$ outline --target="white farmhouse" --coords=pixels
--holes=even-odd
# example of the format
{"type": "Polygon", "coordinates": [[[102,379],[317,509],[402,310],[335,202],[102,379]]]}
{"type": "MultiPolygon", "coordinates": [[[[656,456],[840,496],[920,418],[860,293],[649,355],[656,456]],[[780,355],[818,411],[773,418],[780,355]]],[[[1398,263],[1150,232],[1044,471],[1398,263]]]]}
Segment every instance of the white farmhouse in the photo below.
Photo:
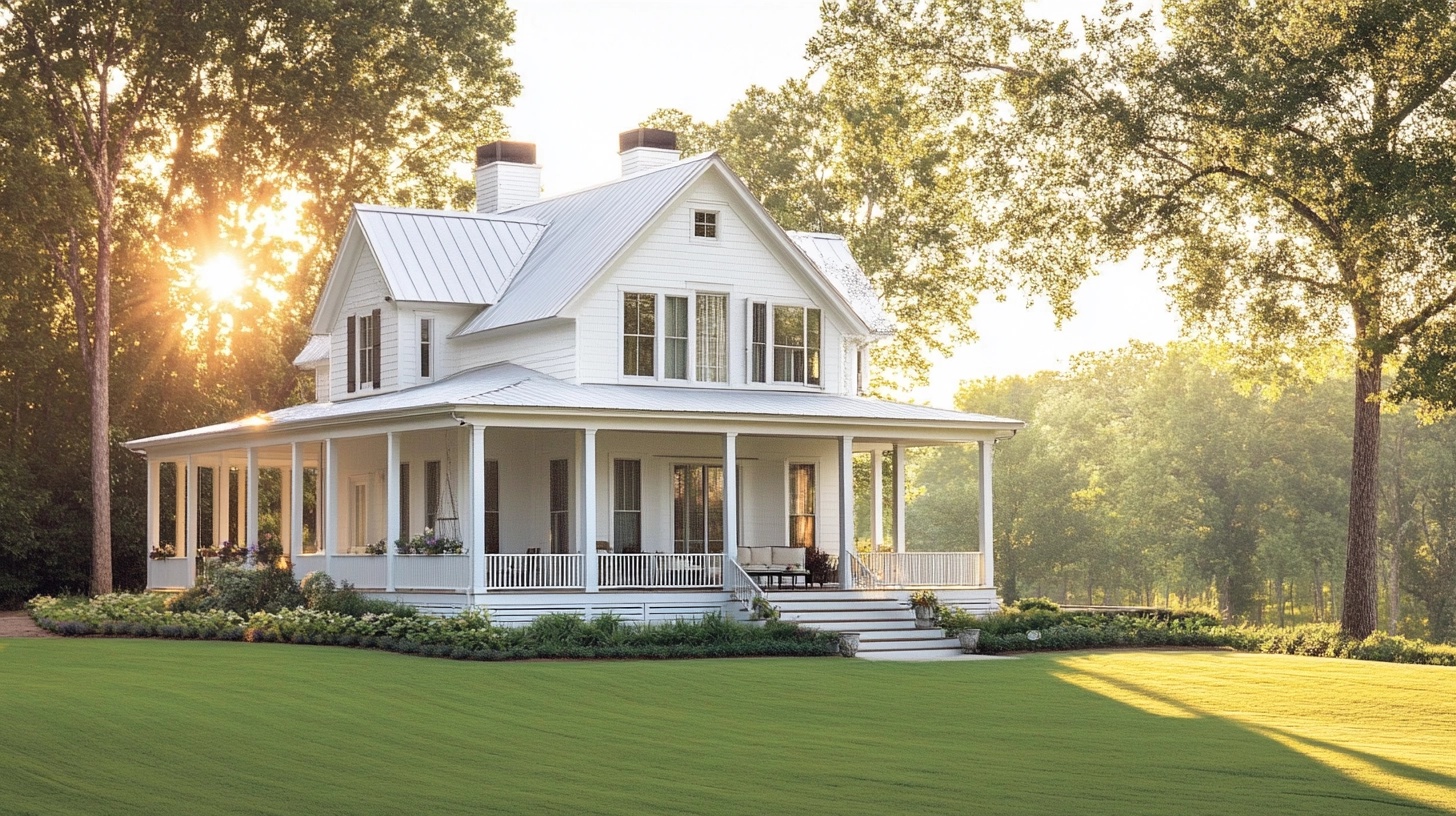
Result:
{"type": "MultiPolygon", "coordinates": [[[[757,594],[804,620],[865,633],[865,648],[917,649],[944,643],[902,631],[911,589],[932,587],[942,600],[979,610],[995,606],[990,508],[992,444],[1024,426],[1020,421],[863,397],[869,347],[896,331],[841,236],[783,231],[716,153],[680,160],[673,132],[641,128],[620,135],[622,177],[579,192],[542,200],[534,144],[499,141],[477,149],[476,213],[355,206],[297,365],[315,373],[316,401],[243,420],[132,441],[148,458],[149,587],[167,590],[191,585],[200,555],[222,544],[278,535],[297,574],[321,570],[377,595],[443,611],[485,606],[497,620],[519,621],[556,610],[656,621],[712,611],[741,616],[757,594]],[[956,554],[906,551],[903,454],[908,446],[980,443],[980,524],[956,554]],[[871,530],[854,531],[852,463],[856,452],[893,459],[892,522],[888,536],[875,511],[871,530]],[[460,553],[417,554],[409,541],[430,536],[461,541],[460,553]],[[856,552],[856,532],[871,543],[871,552],[856,552]]],[[[878,512],[885,501],[876,479],[872,499],[878,512]]]]}

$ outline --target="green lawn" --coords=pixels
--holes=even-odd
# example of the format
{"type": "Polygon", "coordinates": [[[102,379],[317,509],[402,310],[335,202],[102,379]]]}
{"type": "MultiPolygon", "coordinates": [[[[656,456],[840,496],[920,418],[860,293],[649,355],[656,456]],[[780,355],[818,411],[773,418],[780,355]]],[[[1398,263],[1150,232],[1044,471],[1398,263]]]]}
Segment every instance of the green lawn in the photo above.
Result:
{"type": "Polygon", "coordinates": [[[0,639],[0,813],[695,813],[1342,814],[1456,812],[1456,669],[1213,652],[1118,652],[1041,655],[1012,660],[893,664],[825,658],[628,662],[475,663],[333,648],[146,640],[0,639]]]}

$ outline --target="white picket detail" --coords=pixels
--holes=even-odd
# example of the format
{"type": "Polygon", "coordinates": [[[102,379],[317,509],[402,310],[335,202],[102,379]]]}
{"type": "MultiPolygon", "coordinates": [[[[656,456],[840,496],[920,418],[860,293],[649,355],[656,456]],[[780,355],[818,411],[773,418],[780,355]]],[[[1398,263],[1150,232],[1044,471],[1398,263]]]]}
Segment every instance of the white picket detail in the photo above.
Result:
{"type": "Polygon", "coordinates": [[[925,587],[980,587],[983,583],[983,567],[982,554],[978,552],[875,552],[862,554],[859,558],[876,579],[879,586],[908,588],[925,587]]]}
{"type": "Polygon", "coordinates": [[[348,582],[361,589],[384,589],[387,585],[387,555],[336,554],[332,556],[331,570],[330,575],[339,583],[348,582]]]}
{"type": "Polygon", "coordinates": [[[600,553],[599,558],[599,587],[606,589],[722,588],[723,558],[722,554],[616,553],[600,553]]]}
{"type": "Polygon", "coordinates": [[[485,557],[485,579],[487,589],[584,589],[582,556],[578,554],[489,554],[485,557]]]}
{"type": "Polygon", "coordinates": [[[468,588],[471,578],[470,556],[466,554],[448,554],[438,555],[404,554],[396,556],[395,569],[395,587],[400,590],[456,590],[468,588]]]}
{"type": "Polygon", "coordinates": [[[148,588],[159,589],[183,588],[189,586],[189,577],[188,558],[184,557],[157,560],[149,558],[148,565],[148,588]]]}

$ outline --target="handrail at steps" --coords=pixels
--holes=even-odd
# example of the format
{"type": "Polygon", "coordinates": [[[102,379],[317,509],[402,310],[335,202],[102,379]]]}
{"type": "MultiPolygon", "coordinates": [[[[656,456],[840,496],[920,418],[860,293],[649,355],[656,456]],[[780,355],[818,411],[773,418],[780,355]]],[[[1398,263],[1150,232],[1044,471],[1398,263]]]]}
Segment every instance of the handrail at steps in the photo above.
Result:
{"type": "Polygon", "coordinates": [[[850,551],[849,555],[851,559],[850,566],[853,586],[866,589],[880,589],[881,580],[879,575],[869,569],[856,551],[850,551]]]}
{"type": "Polygon", "coordinates": [[[766,595],[758,584],[742,567],[736,560],[724,558],[725,567],[729,576],[729,589],[734,599],[741,604],[743,609],[751,612],[754,598],[763,598],[767,600],[766,595]]]}

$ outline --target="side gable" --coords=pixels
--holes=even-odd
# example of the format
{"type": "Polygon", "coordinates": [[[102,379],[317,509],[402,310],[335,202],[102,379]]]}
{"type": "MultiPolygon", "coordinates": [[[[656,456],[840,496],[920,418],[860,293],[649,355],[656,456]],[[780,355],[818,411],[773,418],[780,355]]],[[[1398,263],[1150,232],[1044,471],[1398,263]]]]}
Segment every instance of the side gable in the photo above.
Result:
{"type": "Polygon", "coordinates": [[[331,334],[353,282],[361,255],[367,253],[378,265],[359,221],[357,211],[351,217],[319,298],[310,329],[312,335],[331,334]]]}

